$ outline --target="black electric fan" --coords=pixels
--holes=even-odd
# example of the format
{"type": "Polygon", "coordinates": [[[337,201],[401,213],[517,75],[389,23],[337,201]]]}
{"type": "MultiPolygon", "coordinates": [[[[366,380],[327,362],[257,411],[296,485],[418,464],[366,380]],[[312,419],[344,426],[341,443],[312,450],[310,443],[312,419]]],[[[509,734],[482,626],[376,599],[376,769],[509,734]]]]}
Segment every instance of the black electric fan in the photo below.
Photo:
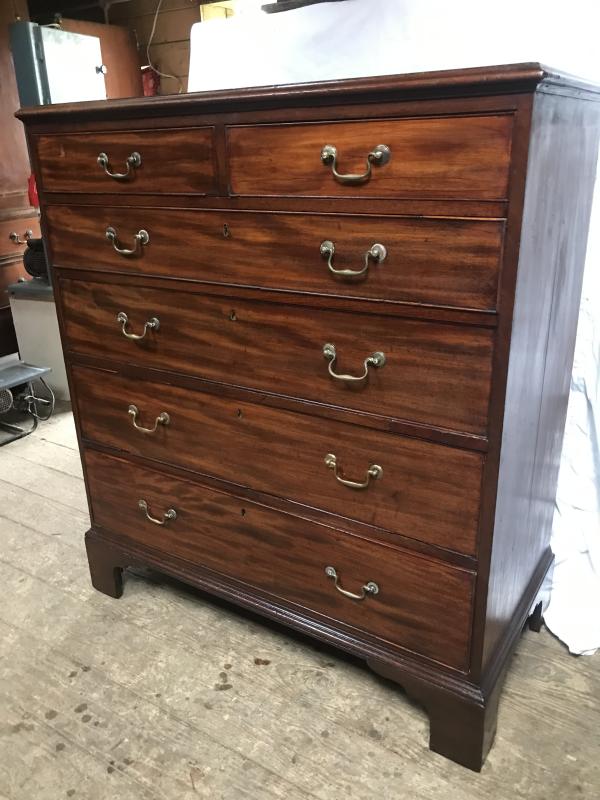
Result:
{"type": "Polygon", "coordinates": [[[36,280],[48,282],[48,266],[44,250],[42,238],[28,238],[26,244],[27,246],[23,254],[23,262],[25,270],[36,280]]]}

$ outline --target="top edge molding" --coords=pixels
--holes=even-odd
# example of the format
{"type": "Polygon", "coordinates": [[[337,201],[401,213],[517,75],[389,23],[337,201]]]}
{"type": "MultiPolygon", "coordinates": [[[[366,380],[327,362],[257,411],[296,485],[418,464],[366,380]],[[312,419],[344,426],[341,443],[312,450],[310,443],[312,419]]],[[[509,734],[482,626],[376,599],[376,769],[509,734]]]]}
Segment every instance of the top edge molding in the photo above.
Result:
{"type": "Polygon", "coordinates": [[[140,98],[60,104],[21,108],[15,115],[25,122],[83,120],[125,119],[156,115],[166,116],[249,109],[266,109],[282,105],[302,107],[320,105],[428,99],[521,93],[532,93],[542,87],[547,91],[600,100],[600,87],[572,76],[554,71],[536,62],[496,66],[413,73],[385,76],[202,92],[140,98]]]}

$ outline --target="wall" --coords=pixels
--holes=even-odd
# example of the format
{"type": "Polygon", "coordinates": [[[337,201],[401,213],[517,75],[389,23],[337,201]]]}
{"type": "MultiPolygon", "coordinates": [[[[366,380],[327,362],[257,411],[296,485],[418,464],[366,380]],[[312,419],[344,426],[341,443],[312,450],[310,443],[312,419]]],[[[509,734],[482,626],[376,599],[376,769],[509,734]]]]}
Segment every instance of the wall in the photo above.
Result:
{"type": "MultiPolygon", "coordinates": [[[[158,16],[150,53],[152,62],[161,72],[171,74],[173,78],[161,77],[161,94],[169,94],[187,91],[189,62],[190,30],[193,24],[200,21],[200,0],[163,0],[158,16]]],[[[142,65],[147,64],[146,48],[152,28],[158,0],[132,0],[131,2],[115,4],[109,10],[109,21],[114,24],[123,25],[133,29],[140,47],[140,60],[142,65]]]]}
{"type": "Polygon", "coordinates": [[[17,20],[28,20],[27,0],[9,0],[0,3],[0,134],[1,138],[0,159],[0,209],[15,208],[27,208],[29,204],[27,197],[27,182],[30,172],[29,161],[23,126],[14,116],[14,112],[19,108],[19,99],[9,43],[9,24],[17,20]]]}
{"type": "Polygon", "coordinates": [[[223,2],[217,2],[201,6],[201,18],[202,22],[214,19],[223,19],[234,15],[236,0],[223,0],[223,2]]]}
{"type": "Polygon", "coordinates": [[[9,25],[16,20],[27,20],[28,14],[26,0],[0,0],[0,357],[14,353],[17,345],[9,304],[7,286],[24,274],[22,263],[22,247],[15,246],[9,239],[10,231],[21,232],[35,225],[30,220],[36,220],[36,213],[28,204],[27,183],[30,172],[29,161],[23,126],[13,115],[19,107],[19,99],[9,43],[9,25]]]}

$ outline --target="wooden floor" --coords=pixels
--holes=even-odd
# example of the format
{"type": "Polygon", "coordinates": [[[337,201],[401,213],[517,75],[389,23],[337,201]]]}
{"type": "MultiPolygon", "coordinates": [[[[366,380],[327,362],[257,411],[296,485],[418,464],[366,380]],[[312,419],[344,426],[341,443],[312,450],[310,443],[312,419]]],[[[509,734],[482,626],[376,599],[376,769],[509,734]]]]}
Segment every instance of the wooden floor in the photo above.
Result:
{"type": "Polygon", "coordinates": [[[524,633],[500,705],[498,737],[480,776],[427,751],[428,718],[402,694],[353,661],[175,584],[133,575],[127,579],[123,598],[117,602],[94,591],[89,583],[83,543],[88,516],[71,415],[65,411],[40,427],[35,435],[0,450],[0,798],[12,800],[113,799],[305,800],[487,800],[600,798],[600,657],[573,657],[549,634],[524,633]]]}

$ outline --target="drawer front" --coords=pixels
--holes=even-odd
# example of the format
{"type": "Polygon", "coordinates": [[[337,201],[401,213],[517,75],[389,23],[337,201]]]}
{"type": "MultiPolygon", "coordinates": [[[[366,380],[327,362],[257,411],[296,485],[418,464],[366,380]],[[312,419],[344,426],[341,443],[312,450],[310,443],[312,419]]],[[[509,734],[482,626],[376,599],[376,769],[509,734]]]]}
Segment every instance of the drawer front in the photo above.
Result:
{"type": "MultiPolygon", "coordinates": [[[[0,263],[0,308],[4,308],[10,306],[10,299],[8,287],[18,282],[20,278],[29,278],[20,259],[14,262],[0,263]]],[[[11,316],[10,311],[8,316],[11,316]]]]}
{"type": "Polygon", "coordinates": [[[40,232],[39,217],[37,215],[30,217],[22,217],[15,219],[0,221],[0,260],[7,258],[21,258],[26,246],[25,243],[29,234],[34,238],[40,238],[40,232]]]}
{"type": "Polygon", "coordinates": [[[416,198],[499,200],[507,197],[509,165],[513,119],[510,114],[465,117],[413,118],[307,124],[232,126],[227,130],[231,189],[233,194],[244,195],[416,198]],[[368,172],[367,157],[379,145],[386,145],[391,153],[387,163],[372,164],[369,177],[358,183],[348,183],[334,176],[332,162],[324,163],[321,152],[326,145],[335,146],[337,153],[335,168],[340,175],[359,175],[368,172]]]}
{"type": "Polygon", "coordinates": [[[215,163],[212,127],[170,130],[142,130],[130,132],[103,132],[45,135],[34,137],[43,189],[47,192],[81,192],[125,194],[215,194],[215,163]],[[108,161],[105,167],[98,163],[100,154],[106,154],[108,161]],[[140,157],[140,164],[128,163],[135,153],[140,157]],[[111,177],[105,170],[127,177],[119,178],[111,177]]]}
{"type": "Polygon", "coordinates": [[[147,208],[50,206],[46,213],[54,264],[61,266],[124,271],[210,282],[332,295],[491,310],[495,308],[503,234],[502,221],[418,219],[340,215],[266,214],[239,212],[161,210],[147,208]],[[141,230],[147,231],[149,240],[145,246],[135,239],[141,230]],[[385,248],[385,258],[379,261],[373,247],[379,244],[385,248]],[[344,276],[345,269],[362,274],[344,276]],[[320,248],[328,241],[334,245],[333,251],[328,247],[320,248]],[[117,239],[106,238],[112,228],[117,239]],[[135,251],[131,254],[118,253],[116,249],[135,251]]]}
{"type": "Polygon", "coordinates": [[[134,454],[179,466],[391,531],[470,555],[476,550],[482,459],[478,454],[351,425],[160,384],[132,379],[75,365],[72,370],[83,438],[134,454]],[[335,454],[340,479],[368,485],[361,490],[341,483],[334,470],[326,465],[326,456],[335,454]],[[367,472],[374,464],[381,467],[380,478],[373,479],[367,472]],[[135,425],[156,429],[153,433],[136,430],[135,425]],[[128,413],[132,404],[138,413],[128,413]]]}
{"type": "Polygon", "coordinates": [[[291,306],[136,287],[61,279],[61,292],[66,321],[66,349],[139,365],[180,372],[214,381],[421,423],[480,434],[486,431],[493,335],[488,329],[291,306]],[[149,327],[141,340],[128,340],[122,331],[138,336],[153,319],[159,320],[159,329],[149,327]],[[365,379],[352,382],[330,376],[329,369],[339,375],[365,379]],[[120,323],[117,315],[125,313],[128,323],[120,323]]]}
{"type": "Polygon", "coordinates": [[[236,579],[327,619],[342,622],[391,643],[460,669],[467,667],[474,574],[431,559],[374,543],[316,524],[146,469],[136,467],[126,461],[87,450],[85,458],[95,524],[139,542],[236,579]],[[359,601],[342,596],[324,570],[334,566],[343,589],[360,595],[362,586],[373,580],[380,591],[359,601]],[[147,512],[159,520],[172,508],[177,516],[160,526],[146,519],[146,511],[139,508],[139,500],[147,502],[147,512]]]}

